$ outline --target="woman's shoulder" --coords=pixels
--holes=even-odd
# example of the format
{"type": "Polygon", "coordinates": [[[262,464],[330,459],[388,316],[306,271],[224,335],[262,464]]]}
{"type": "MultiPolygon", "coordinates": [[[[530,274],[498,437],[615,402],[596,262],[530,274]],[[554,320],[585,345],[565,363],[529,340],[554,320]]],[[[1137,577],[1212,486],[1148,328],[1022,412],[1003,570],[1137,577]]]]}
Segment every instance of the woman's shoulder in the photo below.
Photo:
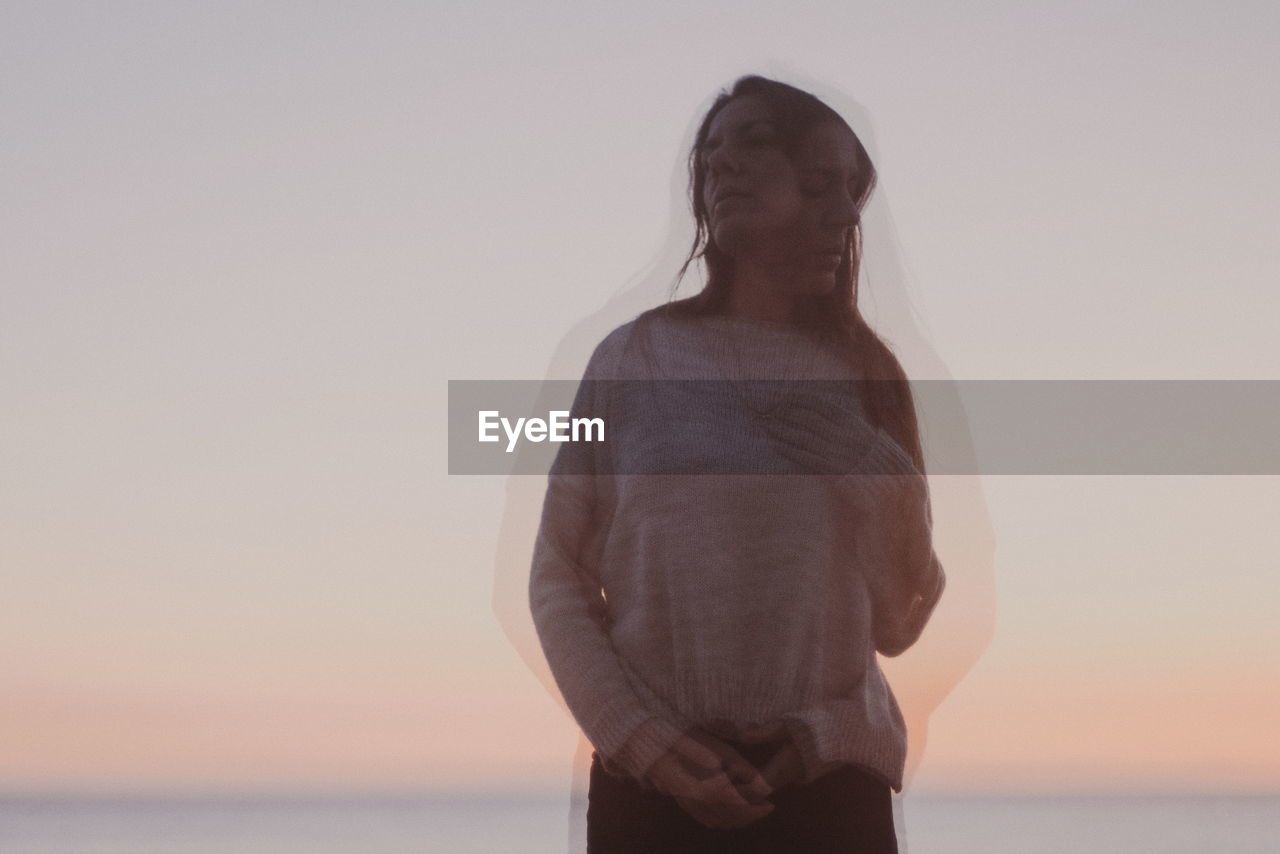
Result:
{"type": "Polygon", "coordinates": [[[670,343],[672,336],[690,328],[691,320],[668,310],[667,304],[643,311],[631,319],[616,326],[603,336],[594,348],[590,362],[599,369],[598,373],[609,373],[624,361],[635,357],[642,351],[649,351],[657,341],[664,346],[670,343]]]}
{"type": "Polygon", "coordinates": [[[630,319],[612,328],[597,344],[597,350],[606,351],[621,349],[633,337],[641,333],[648,333],[658,329],[665,329],[675,325],[684,325],[688,320],[683,314],[672,309],[669,303],[650,308],[642,311],[630,319]]]}
{"type": "Polygon", "coordinates": [[[643,313],[614,327],[600,339],[594,348],[588,361],[587,376],[602,379],[622,379],[624,363],[635,360],[635,348],[640,345],[645,337],[652,334],[649,330],[649,325],[643,313]]]}

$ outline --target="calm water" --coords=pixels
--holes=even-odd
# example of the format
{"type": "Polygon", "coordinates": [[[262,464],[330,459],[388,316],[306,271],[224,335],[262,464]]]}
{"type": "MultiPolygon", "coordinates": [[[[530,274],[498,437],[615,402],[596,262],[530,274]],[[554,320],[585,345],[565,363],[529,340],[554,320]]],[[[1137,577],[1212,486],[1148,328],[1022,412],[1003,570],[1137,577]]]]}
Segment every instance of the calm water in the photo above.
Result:
{"type": "MultiPolygon", "coordinates": [[[[7,854],[110,854],[308,852],[378,854],[397,852],[444,852],[456,854],[570,854],[571,823],[568,797],[533,796],[480,798],[283,799],[0,798],[0,852],[7,854]]],[[[1280,850],[1280,797],[1174,798],[934,798],[911,796],[903,804],[907,835],[902,854],[1076,854],[1080,852],[1130,854],[1272,854],[1280,850]]]]}

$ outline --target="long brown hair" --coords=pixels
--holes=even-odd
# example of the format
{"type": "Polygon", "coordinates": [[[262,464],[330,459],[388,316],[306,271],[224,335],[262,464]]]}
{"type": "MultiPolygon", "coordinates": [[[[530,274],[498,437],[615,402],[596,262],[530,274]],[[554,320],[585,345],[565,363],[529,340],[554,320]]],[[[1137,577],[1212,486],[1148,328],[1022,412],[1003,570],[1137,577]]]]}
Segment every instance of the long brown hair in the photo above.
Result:
{"type": "MultiPolygon", "coordinates": [[[[793,157],[808,132],[821,123],[835,121],[854,132],[837,112],[811,94],[787,84],[750,74],[737,80],[729,90],[720,92],[700,124],[688,160],[690,201],[696,225],[694,243],[673,284],[671,301],[648,312],[691,316],[724,313],[732,286],[732,259],[717,247],[710,235],[709,212],[702,195],[707,172],[701,156],[712,120],[725,105],[736,97],[753,96],[766,104],[775,118],[783,151],[793,157]],[[696,295],[675,301],[674,294],[691,263],[701,258],[706,271],[706,286],[696,295]]],[[[861,377],[860,391],[871,421],[890,435],[908,453],[919,471],[924,472],[923,455],[914,401],[905,372],[887,343],[867,323],[856,305],[862,247],[860,220],[854,227],[836,276],[836,287],[827,294],[802,296],[797,308],[801,324],[833,338],[861,377]]],[[[862,143],[855,135],[860,180],[855,190],[855,203],[860,213],[876,185],[876,171],[862,143]]]]}

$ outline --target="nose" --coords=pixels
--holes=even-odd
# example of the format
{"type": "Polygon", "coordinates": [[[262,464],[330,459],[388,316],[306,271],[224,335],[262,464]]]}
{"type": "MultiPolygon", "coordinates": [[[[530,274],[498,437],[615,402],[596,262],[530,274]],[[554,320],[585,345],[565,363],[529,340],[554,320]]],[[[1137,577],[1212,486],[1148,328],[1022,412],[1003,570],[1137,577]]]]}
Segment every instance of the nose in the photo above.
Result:
{"type": "Polygon", "coordinates": [[[840,192],[832,203],[828,210],[828,222],[847,228],[851,228],[857,224],[860,218],[860,212],[854,199],[846,192],[840,192]]]}
{"type": "Polygon", "coordinates": [[[713,174],[718,174],[725,171],[732,172],[738,172],[738,166],[727,151],[727,146],[722,144],[713,149],[706,157],[706,162],[709,172],[713,174]]]}

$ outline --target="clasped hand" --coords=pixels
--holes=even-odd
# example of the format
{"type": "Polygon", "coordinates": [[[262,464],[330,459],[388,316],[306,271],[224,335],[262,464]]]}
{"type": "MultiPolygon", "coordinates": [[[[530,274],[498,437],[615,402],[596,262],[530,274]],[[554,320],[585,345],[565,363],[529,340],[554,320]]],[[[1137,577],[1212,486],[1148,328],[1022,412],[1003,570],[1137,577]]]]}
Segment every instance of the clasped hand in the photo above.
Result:
{"type": "Polygon", "coordinates": [[[696,727],[684,735],[651,768],[645,777],[660,791],[675,798],[683,810],[705,826],[724,829],[741,827],[765,817],[776,807],[768,798],[778,788],[801,781],[804,775],[803,762],[794,744],[789,739],[762,768],[756,768],[729,744],[696,727]]]}
{"type": "Polygon", "coordinates": [[[879,439],[878,431],[863,415],[849,408],[849,404],[843,404],[831,393],[807,389],[790,397],[785,405],[777,406],[762,427],[774,442],[774,448],[802,471],[817,474],[853,474],[862,472],[870,451],[879,439]]]}

